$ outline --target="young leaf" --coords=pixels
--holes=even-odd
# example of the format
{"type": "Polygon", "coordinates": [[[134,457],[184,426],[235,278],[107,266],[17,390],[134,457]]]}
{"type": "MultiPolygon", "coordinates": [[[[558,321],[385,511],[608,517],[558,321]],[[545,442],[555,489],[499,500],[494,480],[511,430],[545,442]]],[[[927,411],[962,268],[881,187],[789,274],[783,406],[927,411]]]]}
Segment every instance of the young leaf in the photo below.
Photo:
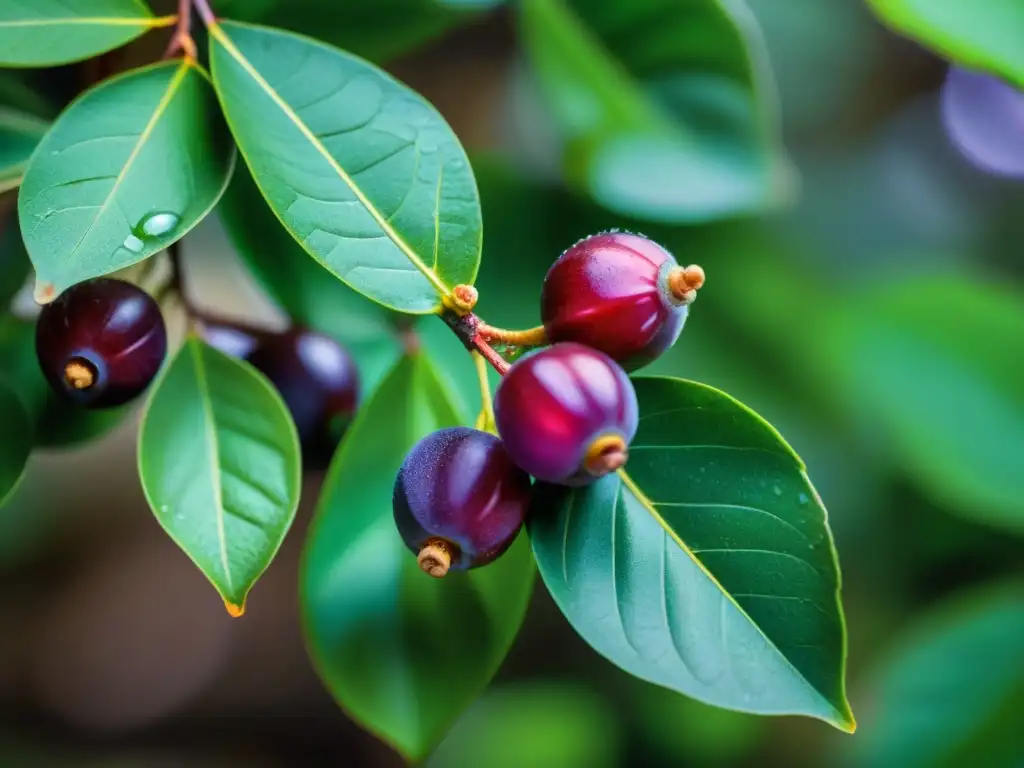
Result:
{"type": "Polygon", "coordinates": [[[106,274],[138,262],[167,247],[200,222],[214,206],[228,183],[235,156],[226,127],[205,73],[192,61],[177,59],[134,70],[104,82],[78,99],[58,118],[31,158],[19,195],[19,213],[26,244],[37,273],[37,297],[44,301],[75,283],[106,274]]]}
{"type": "Polygon", "coordinates": [[[213,79],[238,146],[265,198],[287,229],[309,254],[350,286],[386,306],[408,313],[429,313],[441,307],[440,297],[457,284],[472,284],[478,268],[482,235],[480,208],[475,182],[466,155],[451,129],[429,103],[369,63],[311,39],[279,30],[228,22],[210,26],[213,79]]]}
{"type": "Polygon", "coordinates": [[[174,16],[156,18],[141,0],[6,0],[0,0],[0,66],[46,67],[87,59],[123,45],[152,29],[171,25],[176,21],[174,16]]]}
{"type": "Polygon", "coordinates": [[[139,437],[139,469],[145,495],[160,524],[211,581],[233,616],[242,615],[249,590],[274,558],[293,520],[300,491],[300,452],[296,430],[285,405],[270,383],[246,363],[235,360],[191,337],[163,374],[148,404],[139,437]]]}
{"type": "Polygon", "coordinates": [[[836,394],[852,419],[870,426],[871,439],[888,438],[903,467],[913,474],[926,490],[958,514],[1024,535],[1024,475],[1021,471],[1024,437],[1024,299],[1020,293],[1002,285],[970,281],[962,275],[951,274],[900,282],[874,291],[859,290],[846,301],[834,302],[834,313],[816,326],[817,358],[824,362],[826,375],[822,388],[836,394]],[[950,309],[950,286],[955,285],[955,312],[950,309]]]}
{"type": "Polygon", "coordinates": [[[431,431],[461,422],[431,364],[420,354],[402,358],[361,411],[334,459],[307,543],[301,575],[301,601],[309,653],[328,689],[352,717],[414,761],[427,755],[495,673],[518,631],[532,591],[533,567],[524,535],[494,564],[468,572],[453,572],[438,581],[423,573],[397,533],[391,508],[395,475],[411,445],[431,431]]]}
{"type": "Polygon", "coordinates": [[[940,55],[970,69],[989,72],[1024,89],[1024,4],[1012,0],[867,0],[882,21],[894,30],[933,50],[940,55]]]}
{"type": "Polygon", "coordinates": [[[31,154],[47,130],[48,123],[40,119],[11,108],[0,106],[0,193],[15,188],[20,185],[31,154]]]}
{"type": "Polygon", "coordinates": [[[226,18],[283,28],[309,35],[372,61],[383,62],[423,46],[452,28],[476,18],[482,10],[501,4],[502,0],[375,0],[371,3],[338,2],[334,0],[272,0],[261,2],[253,0],[217,0],[217,11],[226,18]]]}
{"type": "Polygon", "coordinates": [[[933,610],[918,622],[879,671],[871,723],[849,746],[850,765],[860,768],[930,768],[942,766],[1016,766],[1024,759],[1019,718],[1024,701],[1024,656],[1021,652],[1021,640],[1024,636],[1024,584],[1018,581],[957,598],[933,610]]]}
{"type": "Polygon", "coordinates": [[[789,196],[790,171],[778,141],[773,86],[756,24],[746,8],[733,3],[727,12],[722,0],[635,0],[630,3],[595,3],[582,0],[524,0],[519,6],[526,50],[564,138],[566,173],[600,203],[618,212],[658,222],[678,223],[708,220],[758,210],[789,196]]]}
{"type": "Polygon", "coordinates": [[[394,322],[399,316],[352,290],[307,256],[268,208],[245,165],[236,169],[231,182],[217,210],[231,240],[240,255],[266,293],[296,322],[332,336],[351,352],[359,367],[362,391],[369,392],[400,356],[401,350],[394,322]]]}
{"type": "Polygon", "coordinates": [[[636,378],[642,420],[625,471],[581,489],[539,485],[529,531],[540,572],[556,602],[582,637],[602,654],[633,675],[721,707],[762,714],[804,714],[821,719],[850,732],[855,724],[844,694],[845,629],[838,595],[840,576],[825,511],[797,456],[772,427],[732,398],[710,387],[678,379],[636,378]]]}
{"type": "Polygon", "coordinates": [[[0,507],[4,504],[16,488],[22,476],[32,449],[32,423],[24,404],[13,387],[6,379],[4,370],[0,370],[0,425],[2,425],[2,438],[0,438],[0,507]]]}

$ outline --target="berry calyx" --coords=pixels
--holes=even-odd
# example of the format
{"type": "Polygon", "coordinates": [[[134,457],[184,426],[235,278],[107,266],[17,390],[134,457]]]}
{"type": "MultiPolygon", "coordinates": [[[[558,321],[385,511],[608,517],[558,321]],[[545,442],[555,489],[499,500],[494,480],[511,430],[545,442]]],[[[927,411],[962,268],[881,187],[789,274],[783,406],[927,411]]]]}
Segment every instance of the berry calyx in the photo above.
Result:
{"type": "Polygon", "coordinates": [[[492,434],[464,427],[454,427],[437,431],[421,439],[407,455],[397,476],[393,497],[393,508],[396,525],[404,542],[417,557],[420,568],[438,579],[452,570],[465,570],[490,563],[506,551],[516,538],[525,518],[531,495],[531,482],[528,474],[514,464],[499,439],[492,434]]]}
{"type": "Polygon", "coordinates": [[[131,401],[145,390],[159,371],[167,352],[166,327],[158,304],[149,294],[131,283],[111,278],[100,278],[74,285],[41,309],[36,328],[36,349],[41,369],[53,389],[66,398],[88,408],[114,407],[131,401]]]}
{"type": "Polygon", "coordinates": [[[570,485],[583,485],[624,466],[628,457],[628,446],[635,434],[638,423],[638,404],[633,386],[623,369],[604,353],[576,343],[564,342],[527,355],[512,365],[497,389],[494,405],[497,428],[509,455],[516,464],[539,480],[570,485]]]}
{"type": "Polygon", "coordinates": [[[302,447],[304,465],[309,468],[325,468],[329,462],[357,408],[359,396],[359,378],[355,362],[347,351],[330,337],[304,328],[294,328],[284,333],[270,335],[260,341],[247,357],[247,361],[264,374],[276,388],[287,406],[296,425],[302,447]]]}
{"type": "Polygon", "coordinates": [[[681,267],[666,249],[644,236],[625,232],[611,231],[587,237],[566,250],[554,263],[545,278],[541,298],[541,316],[549,340],[553,343],[568,341],[577,342],[604,352],[628,370],[634,370],[651,362],[675,343],[687,318],[688,310],[705,278],[703,269],[696,265],[681,267]]]}

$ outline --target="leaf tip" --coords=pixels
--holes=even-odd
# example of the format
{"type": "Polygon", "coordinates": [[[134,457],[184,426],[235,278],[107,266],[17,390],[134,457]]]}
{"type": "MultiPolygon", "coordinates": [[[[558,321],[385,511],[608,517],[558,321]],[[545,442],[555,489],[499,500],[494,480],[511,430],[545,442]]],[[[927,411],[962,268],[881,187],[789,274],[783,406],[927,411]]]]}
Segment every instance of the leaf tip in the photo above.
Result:
{"type": "Polygon", "coordinates": [[[236,604],[224,599],[224,604],[227,611],[232,618],[239,618],[243,616],[245,612],[245,601],[243,600],[240,604],[236,604]]]}
{"type": "Polygon", "coordinates": [[[45,305],[51,303],[56,297],[58,292],[55,284],[47,281],[42,281],[37,279],[33,291],[33,298],[36,303],[40,305],[45,305]]]}

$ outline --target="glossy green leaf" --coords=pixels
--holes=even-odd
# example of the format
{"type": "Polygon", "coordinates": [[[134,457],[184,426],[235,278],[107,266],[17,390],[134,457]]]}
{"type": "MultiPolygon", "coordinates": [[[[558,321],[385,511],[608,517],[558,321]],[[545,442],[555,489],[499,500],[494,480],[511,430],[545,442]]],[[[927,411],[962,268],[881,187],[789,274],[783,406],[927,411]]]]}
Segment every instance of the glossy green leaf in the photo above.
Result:
{"type": "Polygon", "coordinates": [[[369,392],[400,356],[401,350],[394,322],[399,316],[352,290],[307,256],[268,208],[247,167],[238,167],[217,210],[233,244],[263,289],[294,321],[330,335],[346,346],[358,364],[363,391],[369,392]]]}
{"type": "Polygon", "coordinates": [[[816,338],[827,375],[822,385],[840,400],[853,422],[870,426],[864,438],[877,442],[884,437],[898,457],[898,464],[917,479],[922,488],[959,515],[1024,534],[1024,474],[1020,471],[1024,449],[1024,294],[1003,285],[973,282],[953,273],[897,282],[872,291],[861,290],[834,305],[834,313],[816,326],[816,338]]]}
{"type": "Polygon", "coordinates": [[[32,423],[24,404],[13,387],[6,379],[2,370],[0,370],[0,507],[4,504],[16,488],[22,476],[32,449],[32,423]]]}
{"type": "Polygon", "coordinates": [[[241,615],[250,589],[274,558],[294,518],[300,491],[300,452],[296,430],[287,409],[272,385],[253,368],[192,338],[187,341],[162,376],[150,398],[139,433],[139,469],[145,495],[160,524],[212,582],[232,615],[241,615]]]}
{"type": "Polygon", "coordinates": [[[427,768],[612,768],[622,765],[622,734],[616,716],[601,697],[574,684],[554,681],[537,681],[505,686],[486,694],[466,712],[427,762],[427,768]]]}
{"type": "Polygon", "coordinates": [[[1024,10],[1024,4],[1014,0],[867,0],[882,21],[894,30],[930,48],[940,55],[968,68],[989,72],[1024,88],[1024,10]]]}
{"type": "Polygon", "coordinates": [[[361,411],[334,459],[308,539],[301,575],[301,602],[309,651],[318,672],[339,704],[358,722],[412,760],[426,756],[493,676],[519,630],[532,590],[534,571],[525,535],[496,563],[470,572],[453,572],[439,581],[423,573],[395,529],[391,502],[394,479],[407,451],[426,433],[461,422],[434,368],[422,354],[402,358],[361,411]]]}
{"type": "Polygon", "coordinates": [[[1024,705],[1024,656],[1021,652],[1021,640],[1024,636],[1024,584],[1019,581],[952,599],[927,613],[902,639],[878,671],[870,723],[863,730],[863,735],[849,743],[849,764],[861,768],[957,768],[961,766],[1013,767],[1024,764],[1024,742],[1021,738],[1020,714],[1024,705]]]}
{"type": "Polygon", "coordinates": [[[845,630],[838,596],[840,577],[825,510],[798,457],[771,426],[732,398],[710,387],[678,379],[636,378],[641,418],[625,473],[611,475],[581,490],[539,485],[529,531],[540,572],[557,604],[583,638],[602,654],[633,675],[721,707],[762,714],[801,714],[819,718],[850,732],[855,726],[844,694],[845,630]]]}
{"type": "Polygon", "coordinates": [[[141,0],[0,0],[0,66],[46,67],[86,59],[123,45],[152,29],[172,25],[176,18],[172,16],[156,18],[141,0]]]}
{"type": "Polygon", "coordinates": [[[384,305],[408,313],[429,313],[440,308],[440,297],[457,284],[472,284],[479,264],[482,233],[479,200],[471,168],[458,140],[433,106],[371,64],[309,38],[267,28],[226,22],[211,27],[211,57],[214,82],[239,148],[269,205],[307,252],[348,285],[384,305]]]}
{"type": "Polygon", "coordinates": [[[227,18],[277,27],[308,35],[375,62],[383,62],[420,47],[451,29],[477,17],[479,12],[500,4],[504,0],[374,0],[370,2],[338,2],[334,0],[220,0],[217,4],[218,13],[227,18]]]}
{"type": "Polygon", "coordinates": [[[47,130],[47,122],[33,116],[11,108],[0,106],[0,193],[19,186],[32,153],[47,130]]]}
{"type": "Polygon", "coordinates": [[[520,5],[524,42],[544,95],[561,129],[567,173],[571,181],[612,210],[650,220],[674,223],[708,220],[758,210],[790,196],[791,173],[778,143],[773,87],[756,24],[744,6],[712,0],[638,0],[628,3],[596,3],[583,0],[524,0],[520,5]]]}
{"type": "Polygon", "coordinates": [[[30,161],[19,196],[19,213],[26,244],[37,273],[37,295],[44,301],[52,284],[53,295],[78,282],[113,272],[149,257],[179,239],[209,213],[227,185],[236,157],[206,74],[192,62],[168,61],[119,75],[86,92],[65,111],[43,139],[30,161]]]}

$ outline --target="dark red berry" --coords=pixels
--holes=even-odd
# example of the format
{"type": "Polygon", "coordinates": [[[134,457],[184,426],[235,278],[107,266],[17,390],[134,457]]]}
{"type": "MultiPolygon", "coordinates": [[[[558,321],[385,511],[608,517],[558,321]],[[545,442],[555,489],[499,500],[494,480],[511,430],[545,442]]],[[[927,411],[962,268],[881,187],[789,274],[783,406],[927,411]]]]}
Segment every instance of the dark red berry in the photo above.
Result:
{"type": "Polygon", "coordinates": [[[159,371],[167,351],[166,329],[159,305],[149,294],[131,283],[111,278],[99,278],[72,286],[51,303],[44,306],[39,316],[36,331],[36,349],[41,368],[50,384],[57,392],[86,407],[93,408],[113,407],[130,401],[143,392],[159,371]]]}
{"type": "Polygon", "coordinates": [[[421,568],[435,577],[444,576],[449,569],[463,570],[488,564],[505,552],[515,539],[524,521],[531,494],[530,477],[512,462],[498,438],[488,433],[464,427],[455,427],[437,431],[420,440],[407,455],[397,476],[393,497],[394,516],[399,533],[406,544],[418,557],[421,568]]]}
{"type": "Polygon", "coordinates": [[[634,370],[652,361],[675,343],[687,318],[688,308],[703,280],[703,271],[697,266],[682,268],[667,250],[644,236],[622,232],[606,232],[583,239],[564,252],[549,270],[543,285],[541,300],[541,315],[548,338],[553,343],[572,341],[603,351],[628,370],[634,370]]]}
{"type": "Polygon", "coordinates": [[[261,341],[246,359],[267,377],[280,393],[295,422],[302,446],[305,466],[312,468],[322,468],[327,465],[357,408],[359,393],[359,383],[357,367],[350,354],[330,337],[307,329],[295,328],[285,333],[272,335],[261,341]]]}
{"type": "Polygon", "coordinates": [[[497,389],[494,402],[497,427],[509,455],[516,464],[541,481],[581,486],[625,464],[628,447],[636,432],[638,423],[638,404],[633,386],[623,369],[604,353],[576,343],[566,342],[531,353],[512,365],[497,389]]]}

